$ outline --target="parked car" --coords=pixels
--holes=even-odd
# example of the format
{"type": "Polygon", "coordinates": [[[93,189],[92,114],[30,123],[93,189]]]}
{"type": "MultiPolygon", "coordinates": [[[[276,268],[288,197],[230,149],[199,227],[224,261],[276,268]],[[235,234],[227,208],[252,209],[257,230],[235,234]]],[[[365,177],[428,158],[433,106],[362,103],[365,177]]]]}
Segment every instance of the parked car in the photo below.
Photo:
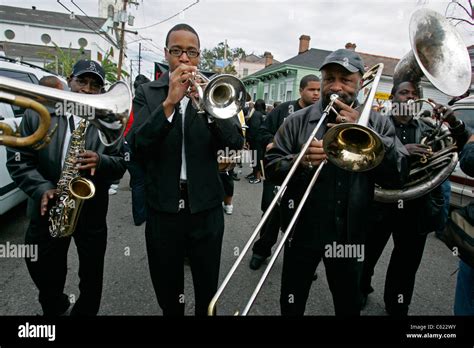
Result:
{"type": "MultiPolygon", "coordinates": [[[[0,145],[0,216],[26,199],[26,194],[18,188],[12,180],[6,168],[6,148],[0,145]]],[[[53,75],[53,73],[28,63],[23,63],[7,57],[0,56],[0,76],[3,76],[34,84],[38,84],[40,79],[44,76],[53,75]]],[[[15,129],[17,129],[25,112],[25,108],[23,108],[4,103],[0,103],[0,122],[6,123],[15,129]]],[[[64,79],[58,76],[63,83],[67,83],[64,79]]]]}
{"type": "MultiPolygon", "coordinates": [[[[458,164],[450,177],[451,185],[451,197],[450,204],[454,207],[462,207],[466,205],[474,199],[474,178],[467,175],[461,170],[459,163],[458,164]]],[[[462,120],[471,131],[474,132],[474,95],[457,101],[452,107],[455,112],[458,119],[462,120]]]]}

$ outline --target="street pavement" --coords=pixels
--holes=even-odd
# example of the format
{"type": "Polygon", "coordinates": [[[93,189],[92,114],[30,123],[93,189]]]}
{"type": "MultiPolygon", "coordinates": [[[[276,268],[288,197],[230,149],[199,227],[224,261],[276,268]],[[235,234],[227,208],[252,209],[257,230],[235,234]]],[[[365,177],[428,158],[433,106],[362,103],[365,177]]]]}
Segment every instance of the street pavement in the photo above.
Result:
{"type": "MultiPolygon", "coordinates": [[[[116,195],[110,196],[108,219],[108,243],[105,261],[105,272],[102,302],[99,315],[130,316],[162,315],[157,302],[149,275],[144,234],[145,226],[135,227],[131,215],[131,194],[128,172],[121,181],[116,195]]],[[[448,316],[452,315],[458,259],[431,233],[428,238],[422,262],[418,272],[414,295],[409,315],[435,315],[448,316]]],[[[234,214],[225,216],[226,223],[221,264],[221,280],[227,274],[261,217],[260,204],[262,184],[249,184],[244,176],[250,172],[250,168],[243,168],[239,176],[242,180],[235,182],[234,214]]],[[[37,298],[37,290],[30,277],[23,259],[15,258],[0,258],[0,315],[34,315],[42,313],[37,298]]],[[[264,269],[253,271],[247,266],[251,255],[247,255],[218,305],[218,315],[232,315],[238,310],[242,311],[264,269]]],[[[279,316],[279,294],[282,259],[280,255],[249,315],[279,316]]],[[[328,288],[323,263],[317,269],[318,279],[313,283],[305,315],[334,315],[332,298],[328,288]]],[[[23,242],[28,221],[25,215],[26,203],[0,217],[0,244],[13,243],[18,244],[23,242]]],[[[374,293],[370,294],[367,306],[361,315],[374,316],[384,316],[383,293],[385,274],[392,247],[391,240],[377,266],[373,280],[374,293]]],[[[68,275],[65,290],[72,300],[78,297],[78,264],[75,244],[71,243],[68,259],[68,275]]],[[[189,266],[185,266],[185,289],[186,315],[194,315],[194,305],[192,279],[189,266]]]]}

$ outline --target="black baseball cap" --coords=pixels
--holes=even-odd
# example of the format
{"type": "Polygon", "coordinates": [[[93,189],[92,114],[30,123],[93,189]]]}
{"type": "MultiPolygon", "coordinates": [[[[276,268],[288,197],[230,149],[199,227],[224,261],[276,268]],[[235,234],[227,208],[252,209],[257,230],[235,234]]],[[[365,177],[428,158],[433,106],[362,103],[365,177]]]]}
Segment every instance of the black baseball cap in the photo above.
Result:
{"type": "Polygon", "coordinates": [[[72,75],[76,77],[86,73],[91,73],[97,75],[100,79],[103,85],[105,82],[105,72],[102,66],[98,63],[94,61],[90,60],[80,60],[74,65],[72,75]]]}
{"type": "Polygon", "coordinates": [[[326,65],[331,64],[338,64],[342,66],[351,73],[360,72],[363,76],[365,72],[364,63],[362,59],[359,54],[358,54],[352,50],[344,49],[339,49],[334,51],[327,56],[324,61],[319,70],[322,70],[326,65]]]}

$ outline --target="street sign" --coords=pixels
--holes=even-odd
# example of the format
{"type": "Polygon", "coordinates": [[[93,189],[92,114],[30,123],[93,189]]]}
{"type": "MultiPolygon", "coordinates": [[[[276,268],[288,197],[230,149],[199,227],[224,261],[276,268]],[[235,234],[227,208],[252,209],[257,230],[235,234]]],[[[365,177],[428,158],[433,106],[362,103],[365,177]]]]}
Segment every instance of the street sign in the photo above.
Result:
{"type": "Polygon", "coordinates": [[[375,99],[384,100],[389,100],[390,93],[382,92],[376,92],[375,97],[375,99]]]}

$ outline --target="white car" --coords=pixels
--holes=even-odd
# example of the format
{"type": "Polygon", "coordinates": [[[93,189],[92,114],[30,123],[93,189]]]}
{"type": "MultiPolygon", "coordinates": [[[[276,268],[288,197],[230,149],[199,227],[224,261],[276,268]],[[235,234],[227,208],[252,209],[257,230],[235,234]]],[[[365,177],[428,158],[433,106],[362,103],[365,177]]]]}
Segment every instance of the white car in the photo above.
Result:
{"type": "MultiPolygon", "coordinates": [[[[461,170],[459,162],[449,179],[451,182],[451,195],[450,204],[455,207],[461,207],[465,206],[474,199],[474,178],[467,175],[461,170]]],[[[455,112],[457,117],[464,122],[471,132],[474,132],[474,95],[460,100],[455,103],[452,108],[455,112]]]]}
{"type": "MultiPolygon", "coordinates": [[[[18,188],[12,180],[6,168],[6,150],[5,146],[0,145],[0,216],[27,198],[26,194],[18,188]]],[[[0,56],[0,76],[12,78],[34,84],[38,84],[40,79],[44,76],[55,75],[39,67],[26,63],[17,62],[13,59],[0,56]]],[[[23,115],[26,109],[4,103],[0,103],[0,122],[9,124],[13,129],[17,129],[21,121],[23,115]]],[[[58,76],[65,85],[66,81],[63,78],[58,76]]]]}

